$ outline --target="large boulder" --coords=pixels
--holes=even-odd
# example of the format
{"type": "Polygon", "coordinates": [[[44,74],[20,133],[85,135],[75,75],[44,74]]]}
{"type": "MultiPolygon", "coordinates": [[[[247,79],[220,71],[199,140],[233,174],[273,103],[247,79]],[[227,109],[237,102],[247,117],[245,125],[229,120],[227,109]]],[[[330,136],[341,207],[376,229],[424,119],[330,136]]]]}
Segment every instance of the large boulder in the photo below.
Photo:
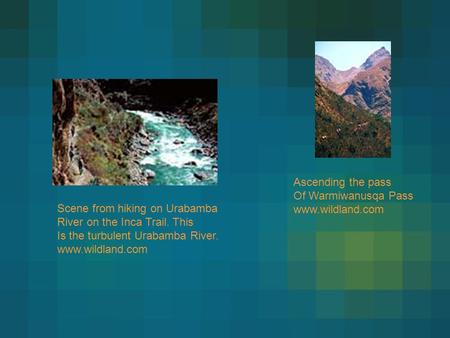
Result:
{"type": "Polygon", "coordinates": [[[152,178],[156,177],[156,173],[150,169],[147,169],[146,172],[146,177],[149,178],[154,179],[152,178]]]}
{"type": "Polygon", "coordinates": [[[209,177],[208,176],[206,173],[202,172],[196,172],[192,175],[194,175],[194,177],[201,181],[205,180],[209,177]]]}
{"type": "Polygon", "coordinates": [[[192,151],[191,149],[191,154],[197,156],[199,156],[203,154],[203,151],[200,149],[193,149],[192,151]]]}

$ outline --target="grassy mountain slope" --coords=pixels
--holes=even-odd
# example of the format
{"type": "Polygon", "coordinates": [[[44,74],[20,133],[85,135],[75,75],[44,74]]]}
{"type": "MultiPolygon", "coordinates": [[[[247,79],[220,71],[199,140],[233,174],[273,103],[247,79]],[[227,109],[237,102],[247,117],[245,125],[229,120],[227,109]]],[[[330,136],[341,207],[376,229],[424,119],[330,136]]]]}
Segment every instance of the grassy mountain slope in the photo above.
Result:
{"type": "Polygon", "coordinates": [[[389,122],[379,116],[374,115],[347,102],[340,96],[325,87],[316,76],[315,83],[315,100],[316,122],[316,157],[389,157],[391,151],[390,128],[389,122]]]}
{"type": "Polygon", "coordinates": [[[143,142],[148,145],[147,135],[143,131],[143,121],[137,116],[126,112],[109,101],[105,96],[95,80],[57,80],[53,80],[53,165],[52,180],[55,185],[138,185],[148,184],[148,177],[141,171],[137,162],[145,150],[139,143],[143,142]]]}
{"type": "Polygon", "coordinates": [[[76,92],[78,112],[74,121],[76,133],[76,142],[78,150],[84,162],[86,167],[91,173],[99,184],[125,185],[130,184],[129,169],[129,159],[127,155],[127,150],[130,146],[130,141],[134,136],[142,127],[142,120],[137,116],[128,114],[116,108],[105,99],[100,91],[95,91],[91,83],[87,82],[84,86],[79,86],[75,88],[76,92]],[[95,97],[94,93],[98,93],[99,97],[95,97]]]}

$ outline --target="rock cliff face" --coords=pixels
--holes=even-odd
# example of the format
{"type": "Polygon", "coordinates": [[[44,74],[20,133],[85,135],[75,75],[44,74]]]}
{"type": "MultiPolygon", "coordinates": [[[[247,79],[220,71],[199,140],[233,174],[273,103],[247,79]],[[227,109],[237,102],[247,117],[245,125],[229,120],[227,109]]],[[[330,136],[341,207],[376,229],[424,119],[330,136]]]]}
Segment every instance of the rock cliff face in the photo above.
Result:
{"type": "Polygon", "coordinates": [[[370,111],[375,114],[378,114],[388,119],[391,119],[391,91],[390,87],[391,73],[391,62],[390,58],[384,58],[384,59],[376,63],[365,70],[358,73],[352,80],[343,94],[345,100],[357,106],[370,111]]]}
{"type": "Polygon", "coordinates": [[[72,125],[73,119],[75,115],[74,96],[73,81],[69,80],[60,80],[53,80],[53,97],[52,116],[53,120],[52,129],[52,142],[53,146],[52,151],[53,162],[52,177],[53,183],[58,185],[68,183],[70,179],[70,174],[69,169],[71,165],[71,160],[69,154],[71,143],[73,126],[72,125]]]}
{"type": "Polygon", "coordinates": [[[150,143],[149,136],[144,132],[142,120],[137,116],[126,113],[118,106],[108,100],[96,80],[67,80],[55,79],[53,83],[53,147],[52,151],[53,161],[52,181],[54,185],[83,185],[90,184],[113,185],[147,184],[152,179],[139,167],[139,159],[143,157],[146,151],[141,145],[150,143]]]}

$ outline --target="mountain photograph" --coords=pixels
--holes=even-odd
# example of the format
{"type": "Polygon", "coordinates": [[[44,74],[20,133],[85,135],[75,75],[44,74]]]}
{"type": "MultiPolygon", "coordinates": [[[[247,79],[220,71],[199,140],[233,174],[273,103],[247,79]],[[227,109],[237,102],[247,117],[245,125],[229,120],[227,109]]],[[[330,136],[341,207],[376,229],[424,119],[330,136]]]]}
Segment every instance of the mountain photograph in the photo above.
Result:
{"type": "Polygon", "coordinates": [[[155,185],[216,185],[218,176],[218,153],[217,148],[218,118],[217,79],[53,79],[52,128],[52,185],[155,185]]]}
{"type": "Polygon", "coordinates": [[[327,157],[336,158],[367,158],[374,157],[385,158],[391,156],[391,63],[390,42],[341,42],[335,41],[329,42],[317,41],[316,46],[315,67],[315,155],[319,158],[327,157]]]}

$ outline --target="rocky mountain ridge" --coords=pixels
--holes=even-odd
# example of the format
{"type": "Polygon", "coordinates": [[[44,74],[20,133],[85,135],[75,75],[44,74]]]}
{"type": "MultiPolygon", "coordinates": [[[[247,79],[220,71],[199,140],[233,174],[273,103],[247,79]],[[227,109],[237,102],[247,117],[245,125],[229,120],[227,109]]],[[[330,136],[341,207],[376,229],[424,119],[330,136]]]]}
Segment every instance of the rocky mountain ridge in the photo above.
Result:
{"type": "Polygon", "coordinates": [[[344,71],[337,70],[330,61],[323,57],[318,55],[315,58],[315,73],[319,80],[330,90],[341,96],[347,101],[357,106],[374,114],[378,114],[389,120],[391,117],[391,92],[390,88],[391,72],[391,57],[389,52],[383,47],[371,54],[360,67],[353,67],[344,71]]]}
{"type": "Polygon", "coordinates": [[[386,47],[381,47],[381,48],[372,53],[360,67],[362,69],[366,70],[374,66],[380,62],[386,59],[391,57],[390,53],[384,48],[386,47]]]}
{"type": "Polygon", "coordinates": [[[330,61],[323,57],[316,55],[315,60],[315,73],[318,77],[322,83],[323,83],[333,91],[340,95],[343,93],[348,85],[348,83],[360,70],[360,68],[354,67],[344,71],[337,70],[330,61]]]}
{"type": "Polygon", "coordinates": [[[365,70],[358,73],[351,81],[342,96],[346,101],[351,103],[370,112],[384,117],[390,121],[391,115],[391,91],[390,87],[391,73],[391,62],[390,58],[385,58],[365,70]]]}

